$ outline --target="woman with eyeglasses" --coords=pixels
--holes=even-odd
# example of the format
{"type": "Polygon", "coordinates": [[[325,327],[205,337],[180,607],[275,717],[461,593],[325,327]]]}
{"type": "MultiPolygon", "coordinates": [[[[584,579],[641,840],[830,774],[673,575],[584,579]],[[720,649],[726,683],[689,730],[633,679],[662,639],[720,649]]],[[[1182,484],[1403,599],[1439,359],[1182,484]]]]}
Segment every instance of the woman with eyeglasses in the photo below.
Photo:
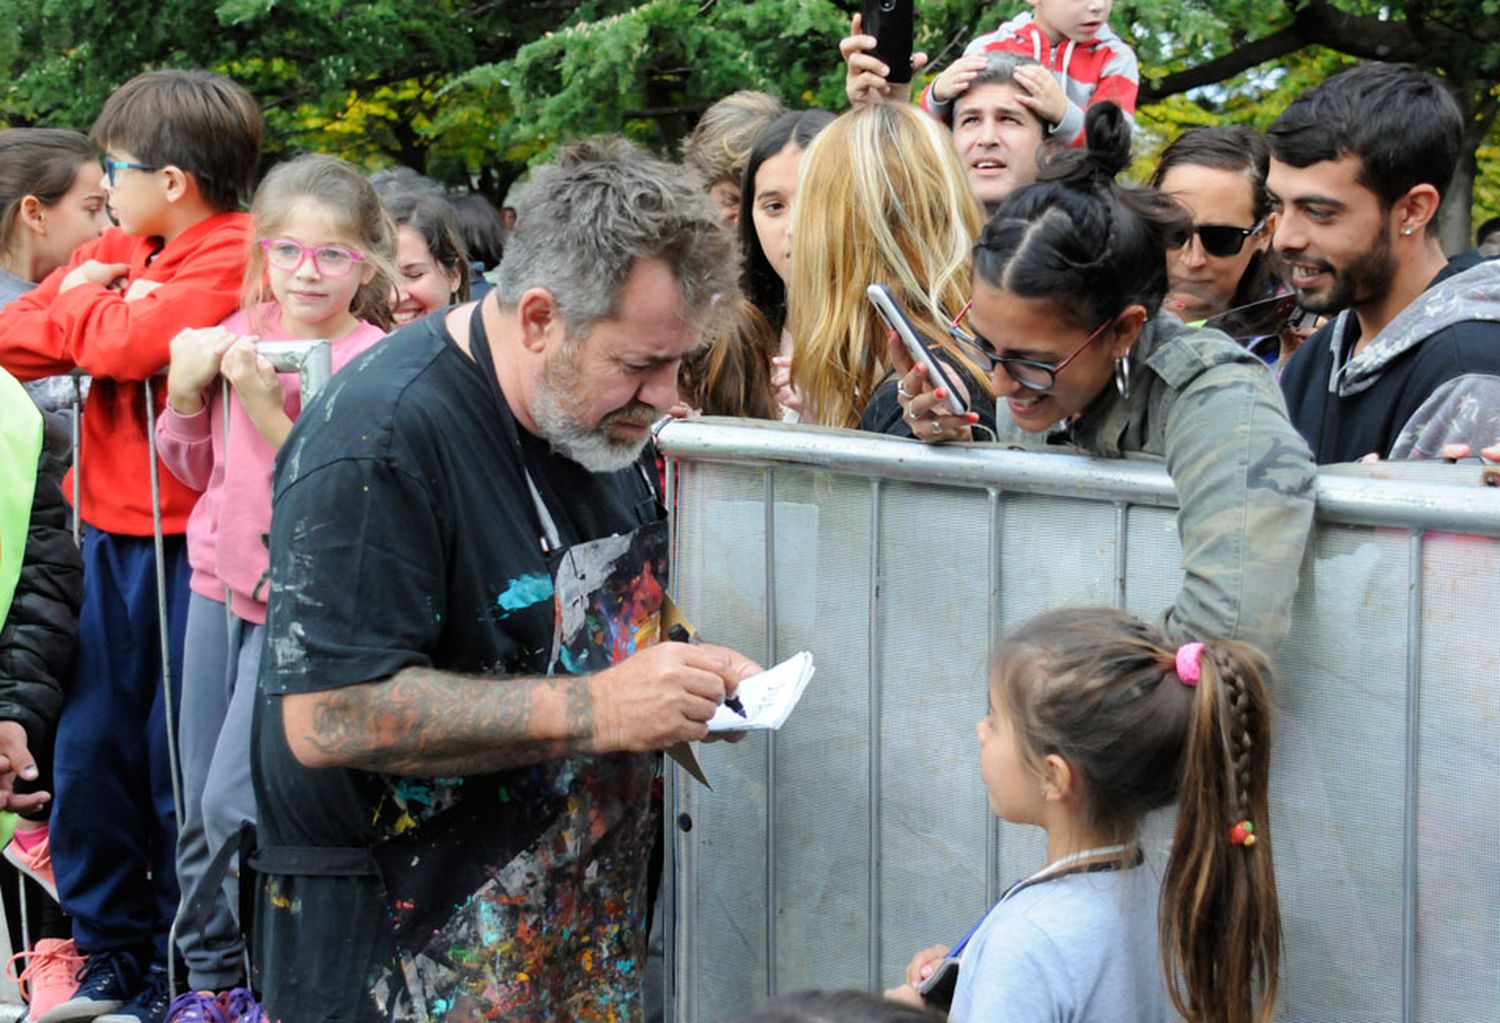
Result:
{"type": "MultiPolygon", "coordinates": [[[[1188,230],[1183,207],[1154,190],[1120,187],[1113,176],[1129,162],[1130,126],[1115,107],[1099,103],[1086,116],[1087,149],[1062,151],[1049,161],[1037,183],[1012,193],[987,225],[974,251],[972,298],[950,336],[990,370],[991,387],[1007,414],[999,414],[998,438],[1009,446],[1117,458],[1145,455],[1162,459],[1177,491],[1184,582],[1164,624],[1174,639],[1234,638],[1271,648],[1284,636],[1313,509],[1313,465],[1306,444],[1290,425],[1280,393],[1267,370],[1253,355],[1221,333],[1188,326],[1159,310],[1168,288],[1166,250],[1188,230]]],[[[900,398],[921,439],[971,439],[966,421],[944,412],[922,370],[893,345],[892,357],[901,371],[900,398]]]]}

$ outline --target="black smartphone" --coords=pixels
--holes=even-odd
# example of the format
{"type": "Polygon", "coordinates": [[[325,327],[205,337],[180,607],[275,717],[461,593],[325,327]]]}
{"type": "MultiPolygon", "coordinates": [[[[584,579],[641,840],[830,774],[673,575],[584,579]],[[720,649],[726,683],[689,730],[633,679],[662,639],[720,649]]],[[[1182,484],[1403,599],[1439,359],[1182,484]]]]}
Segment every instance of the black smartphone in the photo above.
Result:
{"type": "Polygon", "coordinates": [[[866,0],[862,22],[863,33],[876,37],[877,45],[872,53],[890,69],[887,81],[894,83],[909,83],[912,78],[911,64],[914,28],[914,0],[866,0]]]}

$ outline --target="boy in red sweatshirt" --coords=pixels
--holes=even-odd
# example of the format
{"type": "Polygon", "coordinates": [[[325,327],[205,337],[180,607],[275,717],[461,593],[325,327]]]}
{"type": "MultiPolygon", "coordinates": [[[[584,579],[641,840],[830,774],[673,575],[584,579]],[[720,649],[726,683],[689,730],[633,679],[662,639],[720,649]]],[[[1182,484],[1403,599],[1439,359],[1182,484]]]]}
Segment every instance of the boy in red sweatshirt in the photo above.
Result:
{"type": "MultiPolygon", "coordinates": [[[[217,324],[239,304],[250,235],[249,217],[236,211],[252,189],[260,154],[262,116],[248,92],[222,76],[203,71],[163,70],[139,75],[109,96],[91,133],[103,152],[110,211],[119,226],[77,250],[70,263],[0,311],[0,365],[23,380],[82,369],[95,379],[84,410],[79,460],[85,589],[76,672],[57,728],[50,849],[61,903],[71,915],[78,950],[88,956],[75,997],[42,1017],[44,1021],[98,1019],[111,1023],[161,1023],[170,999],[166,978],[168,932],[177,907],[174,797],[167,747],[147,436],[167,394],[159,379],[147,408],[147,381],[166,370],[171,339],[183,328],[217,324]]],[[[189,574],[183,536],[196,493],[159,471],[170,662],[180,670],[189,574]]]]}

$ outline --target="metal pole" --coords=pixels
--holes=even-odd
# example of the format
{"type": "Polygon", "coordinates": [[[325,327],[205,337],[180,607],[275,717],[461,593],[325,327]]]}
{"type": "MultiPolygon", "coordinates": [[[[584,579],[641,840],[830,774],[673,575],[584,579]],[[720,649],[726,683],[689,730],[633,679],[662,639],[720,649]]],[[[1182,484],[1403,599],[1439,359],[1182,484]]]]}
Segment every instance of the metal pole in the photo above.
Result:
{"type": "MultiPolygon", "coordinates": [[[[170,626],[167,607],[167,587],[159,470],[154,431],[156,417],[152,381],[149,377],[143,381],[153,522],[153,535],[158,612],[164,718],[176,824],[180,832],[184,821],[184,803],[181,786],[171,659],[170,626]]],[[[168,985],[171,992],[176,993],[175,949],[169,947],[168,964],[168,985]]],[[[169,928],[169,945],[175,938],[175,913],[173,923],[169,928]]]]}
{"type": "Polygon", "coordinates": [[[882,914],[881,909],[881,794],[882,756],[881,727],[882,715],[880,659],[879,597],[881,586],[881,482],[877,479],[870,481],[869,586],[867,609],[868,720],[868,879],[868,985],[873,990],[878,990],[880,979],[882,914]]]}
{"type": "MultiPolygon", "coordinates": [[[[669,758],[662,757],[667,768],[664,779],[664,850],[661,916],[663,943],[663,1000],[665,1023],[672,1023],[679,1015],[676,1000],[678,991],[677,962],[677,894],[679,853],[676,843],[688,841],[677,825],[681,808],[682,792],[678,782],[680,768],[669,758]]],[[[678,570],[678,524],[675,502],[676,495],[675,478],[677,461],[667,457],[664,461],[664,500],[668,517],[670,574],[669,591],[675,601],[680,595],[680,580],[678,570]]]]}
{"type": "Polygon", "coordinates": [[[1410,534],[1408,575],[1405,754],[1402,867],[1402,1023],[1412,1023],[1416,1020],[1418,824],[1418,760],[1420,752],[1420,703],[1423,585],[1423,531],[1414,528],[1410,534]]]}
{"type": "Polygon", "coordinates": [[[298,372],[301,400],[304,406],[326,386],[332,374],[331,357],[331,343],[326,340],[259,341],[256,346],[257,353],[269,360],[277,372],[298,372]]]}
{"type": "MultiPolygon", "coordinates": [[[[997,645],[1000,608],[1000,582],[1001,564],[1000,533],[1000,490],[988,488],[987,514],[988,518],[987,543],[988,573],[988,586],[986,612],[986,658],[992,656],[997,645]]],[[[990,812],[986,798],[985,804],[981,807],[986,823],[985,851],[986,873],[985,910],[998,901],[1000,892],[1000,866],[999,819],[990,812]]]]}
{"type": "MultiPolygon", "coordinates": [[[[767,997],[775,997],[777,990],[776,893],[777,889],[776,800],[776,731],[767,733],[766,758],[766,836],[765,843],[767,868],[765,898],[767,997]]],[[[777,664],[777,631],[775,549],[775,486],[774,469],[768,466],[764,471],[765,538],[766,666],[777,664]]]]}
{"type": "Polygon", "coordinates": [[[184,808],[180,784],[175,713],[172,698],[173,681],[170,651],[170,630],[167,607],[167,587],[159,470],[154,433],[155,413],[152,379],[143,380],[146,410],[147,436],[152,505],[156,584],[158,600],[158,620],[163,683],[164,713],[176,821],[180,829],[183,822],[184,808]]]}
{"type": "Polygon", "coordinates": [[[1128,558],[1128,524],[1129,504],[1125,502],[1116,503],[1114,604],[1118,609],[1126,606],[1126,577],[1128,558]]]}
{"type": "MultiPolygon", "coordinates": [[[[73,459],[72,468],[72,533],[75,544],[81,546],[81,422],[82,408],[81,371],[75,368],[70,374],[73,387],[73,400],[71,404],[71,434],[73,459]]],[[[153,421],[148,416],[148,423],[153,421]]]]}

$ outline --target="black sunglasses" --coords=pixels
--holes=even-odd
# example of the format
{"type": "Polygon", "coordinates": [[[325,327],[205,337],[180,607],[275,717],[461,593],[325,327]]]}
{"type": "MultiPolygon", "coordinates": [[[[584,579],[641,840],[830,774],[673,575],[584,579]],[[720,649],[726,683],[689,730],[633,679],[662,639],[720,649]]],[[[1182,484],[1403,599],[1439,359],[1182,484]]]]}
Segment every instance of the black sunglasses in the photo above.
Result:
{"type": "Polygon", "coordinates": [[[1195,233],[1198,237],[1206,253],[1213,256],[1224,258],[1236,255],[1241,251],[1247,239],[1260,231],[1266,225],[1263,218],[1247,229],[1230,225],[1218,224],[1196,224],[1178,240],[1174,240],[1173,248],[1179,248],[1187,244],[1195,233]]]}

